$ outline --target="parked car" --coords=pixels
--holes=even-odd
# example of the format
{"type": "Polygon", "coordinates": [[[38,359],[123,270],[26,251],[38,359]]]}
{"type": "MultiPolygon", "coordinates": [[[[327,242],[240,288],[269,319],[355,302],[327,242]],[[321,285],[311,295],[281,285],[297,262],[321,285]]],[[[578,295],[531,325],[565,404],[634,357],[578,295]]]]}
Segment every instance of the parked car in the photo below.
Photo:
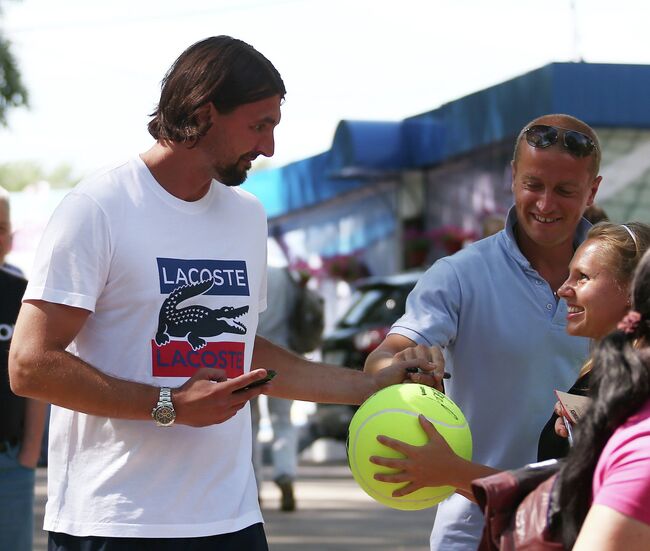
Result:
{"type": "MultiPolygon", "coordinates": [[[[325,335],[321,349],[324,362],[359,370],[363,369],[366,358],[385,338],[391,326],[405,311],[406,298],[422,275],[423,271],[414,271],[387,276],[378,276],[362,279],[354,285],[351,305],[336,323],[334,328],[325,335]]],[[[315,413],[311,415],[301,434],[299,447],[303,449],[319,438],[326,437],[346,442],[349,423],[357,407],[348,405],[318,404],[315,413]]]]}

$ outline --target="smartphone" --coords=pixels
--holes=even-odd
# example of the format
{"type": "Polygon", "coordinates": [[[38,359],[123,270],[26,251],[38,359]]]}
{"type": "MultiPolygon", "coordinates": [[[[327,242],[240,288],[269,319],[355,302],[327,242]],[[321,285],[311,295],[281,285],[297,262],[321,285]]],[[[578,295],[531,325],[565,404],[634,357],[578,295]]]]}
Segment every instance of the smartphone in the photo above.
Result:
{"type": "Polygon", "coordinates": [[[247,386],[234,391],[235,393],[244,391],[263,385],[267,383],[276,376],[276,371],[267,368],[267,375],[263,378],[252,383],[247,386]]]}

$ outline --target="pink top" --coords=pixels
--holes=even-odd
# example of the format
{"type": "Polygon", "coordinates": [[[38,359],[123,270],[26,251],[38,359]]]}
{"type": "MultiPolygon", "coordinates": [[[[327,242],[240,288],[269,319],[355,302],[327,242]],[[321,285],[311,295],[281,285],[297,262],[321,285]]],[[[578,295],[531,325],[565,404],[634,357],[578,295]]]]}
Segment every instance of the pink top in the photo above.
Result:
{"type": "Polygon", "coordinates": [[[642,408],[615,431],[603,449],[594,472],[592,487],[593,503],[609,507],[624,515],[650,525],[650,399],[642,408]]]}

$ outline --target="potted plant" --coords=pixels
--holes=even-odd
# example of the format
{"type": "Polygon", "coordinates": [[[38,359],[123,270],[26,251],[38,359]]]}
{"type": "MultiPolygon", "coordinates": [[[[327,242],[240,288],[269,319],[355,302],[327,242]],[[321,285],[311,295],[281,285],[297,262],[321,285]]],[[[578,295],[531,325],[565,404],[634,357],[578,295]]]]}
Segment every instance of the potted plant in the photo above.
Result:
{"type": "Polygon", "coordinates": [[[466,230],[460,227],[452,225],[443,225],[428,232],[431,240],[439,247],[444,250],[449,255],[453,254],[463,248],[466,243],[476,240],[477,236],[473,230],[466,230]]]}
{"type": "Polygon", "coordinates": [[[422,266],[426,263],[431,244],[431,240],[427,233],[414,228],[409,228],[404,231],[403,237],[405,260],[406,268],[414,268],[422,266]]]}
{"type": "Polygon", "coordinates": [[[354,254],[339,254],[324,259],[324,266],[328,274],[333,278],[349,282],[355,281],[355,280],[369,275],[369,271],[365,263],[354,254]]]}

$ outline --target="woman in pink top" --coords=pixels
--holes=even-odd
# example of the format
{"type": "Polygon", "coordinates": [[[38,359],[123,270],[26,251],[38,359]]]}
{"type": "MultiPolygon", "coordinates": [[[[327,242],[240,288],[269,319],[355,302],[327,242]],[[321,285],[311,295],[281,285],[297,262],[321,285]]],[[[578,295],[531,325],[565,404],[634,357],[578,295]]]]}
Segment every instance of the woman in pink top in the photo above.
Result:
{"type": "Polygon", "coordinates": [[[576,427],[575,441],[560,475],[560,504],[562,512],[562,537],[565,547],[577,551],[637,551],[650,549],[650,250],[640,261],[632,286],[632,308],[616,331],[601,341],[594,352],[591,385],[592,405],[576,427]]]}

